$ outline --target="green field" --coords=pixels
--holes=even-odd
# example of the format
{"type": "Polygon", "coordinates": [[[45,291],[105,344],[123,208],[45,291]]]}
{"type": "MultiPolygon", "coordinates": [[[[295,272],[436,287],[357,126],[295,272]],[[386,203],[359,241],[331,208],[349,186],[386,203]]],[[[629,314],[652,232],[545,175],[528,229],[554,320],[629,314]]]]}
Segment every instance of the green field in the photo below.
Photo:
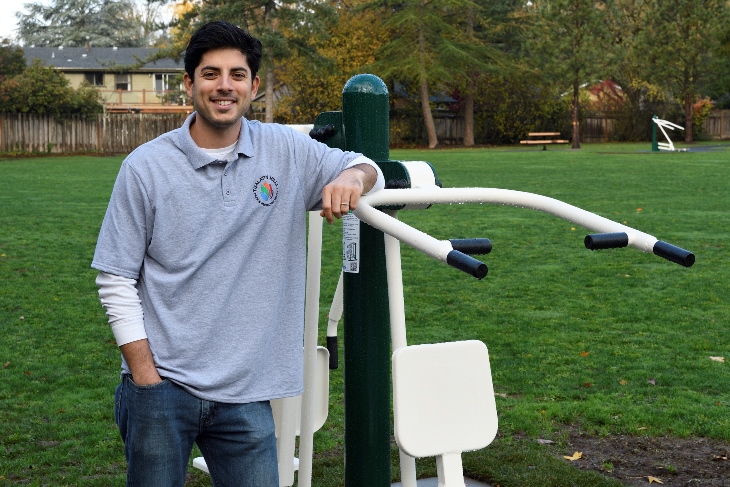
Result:
{"type": "MultiPolygon", "coordinates": [[[[650,153],[648,144],[587,144],[580,150],[460,149],[432,151],[392,151],[391,159],[431,161],[445,187],[499,187],[543,194],[613,219],[696,253],[697,263],[688,269],[631,248],[590,252],[582,246],[586,230],[547,214],[499,205],[441,205],[422,211],[401,212],[399,218],[438,238],[488,237],[495,249],[483,259],[491,269],[486,279],[479,281],[404,246],[402,251],[409,344],[478,339],[489,347],[500,425],[499,437],[486,449],[464,455],[465,469],[469,477],[504,486],[621,485],[596,473],[577,470],[561,458],[567,425],[596,436],[613,434],[730,439],[730,365],[709,358],[730,356],[727,240],[730,234],[730,145],[717,145],[687,153],[650,153]],[[536,444],[537,437],[556,441],[551,449],[536,444]]],[[[89,267],[100,224],[122,157],[77,157],[0,159],[0,485],[123,485],[125,465],[121,443],[112,415],[112,399],[119,372],[119,354],[96,295],[95,272],[89,267]]],[[[315,436],[315,486],[343,486],[342,368],[331,373],[330,418],[315,436]]],[[[321,336],[339,271],[341,233],[337,224],[325,227],[321,336]]],[[[419,460],[419,475],[434,476],[434,459],[419,460]]],[[[204,475],[191,471],[189,485],[211,485],[204,475]]],[[[394,481],[399,476],[394,448],[394,481]]]]}

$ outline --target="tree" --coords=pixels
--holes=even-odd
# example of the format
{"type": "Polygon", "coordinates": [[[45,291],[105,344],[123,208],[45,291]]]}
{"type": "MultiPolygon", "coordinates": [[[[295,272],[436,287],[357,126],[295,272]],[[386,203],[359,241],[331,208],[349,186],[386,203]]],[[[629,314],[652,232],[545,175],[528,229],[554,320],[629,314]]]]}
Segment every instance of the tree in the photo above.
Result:
{"type": "Polygon", "coordinates": [[[17,46],[13,46],[8,39],[3,39],[0,43],[0,80],[20,74],[25,69],[26,63],[23,50],[17,46]]]}
{"type": "Polygon", "coordinates": [[[302,52],[288,59],[285,66],[277,69],[276,77],[289,91],[288,95],[279,100],[277,111],[277,119],[287,123],[311,123],[320,112],[341,110],[342,89],[349,78],[364,71],[375,59],[375,53],[385,40],[385,33],[379,24],[379,12],[374,9],[362,9],[362,1],[355,1],[348,4],[331,0],[335,14],[324,30],[314,33],[308,41],[308,48],[316,51],[317,55],[302,52]]]}
{"type": "Polygon", "coordinates": [[[647,65],[651,68],[651,75],[657,84],[666,85],[680,103],[685,114],[685,141],[689,143],[693,142],[693,105],[696,103],[701,82],[715,71],[718,53],[721,49],[721,42],[728,24],[728,6],[725,0],[678,0],[671,2],[652,0],[652,11],[650,26],[643,33],[643,44],[648,47],[647,65]]]}
{"type": "MultiPolygon", "coordinates": [[[[25,45],[48,46],[84,46],[87,42],[95,46],[143,47],[147,41],[142,16],[136,9],[135,0],[55,0],[49,6],[39,2],[25,4],[28,13],[17,13],[18,23],[18,37],[25,45]]],[[[155,1],[147,1],[148,8],[155,1]]]]}
{"type": "Polygon", "coordinates": [[[579,106],[579,90],[583,84],[593,81],[600,76],[601,69],[611,62],[612,52],[609,33],[606,26],[606,10],[609,6],[602,0],[537,0],[530,8],[534,20],[528,32],[528,49],[530,53],[529,60],[536,66],[541,68],[546,76],[562,89],[568,88],[572,94],[572,148],[580,148],[579,106]]]}
{"type": "Polygon", "coordinates": [[[464,113],[464,146],[473,146],[475,142],[474,114],[477,94],[477,84],[480,77],[486,74],[490,75],[505,74],[512,62],[508,54],[514,39],[515,23],[512,15],[518,3],[513,0],[498,2],[478,0],[468,8],[465,16],[460,16],[462,27],[463,44],[482,50],[472,59],[467,58],[467,63],[462,71],[457,71],[454,79],[450,84],[460,92],[464,113]],[[475,64],[474,59],[483,59],[488,65],[481,62],[475,64]]]}
{"type": "Polygon", "coordinates": [[[92,114],[101,112],[103,109],[98,91],[91,86],[82,86],[77,89],[71,88],[68,81],[63,74],[53,68],[42,65],[40,61],[36,62],[17,75],[6,79],[0,83],[0,112],[9,113],[35,113],[57,115],[68,113],[81,114],[92,114]]]}
{"type": "Polygon", "coordinates": [[[383,25],[390,31],[390,41],[379,50],[374,65],[384,77],[412,84],[418,87],[421,108],[428,137],[429,148],[434,148],[439,145],[429,99],[431,89],[442,90],[446,88],[450,80],[460,77],[465,78],[474,70],[480,68],[486,69],[485,57],[488,60],[492,53],[482,49],[483,45],[472,36],[463,36],[460,21],[464,12],[476,5],[469,0],[409,0],[403,1],[391,0],[388,6],[392,13],[383,25]]]}

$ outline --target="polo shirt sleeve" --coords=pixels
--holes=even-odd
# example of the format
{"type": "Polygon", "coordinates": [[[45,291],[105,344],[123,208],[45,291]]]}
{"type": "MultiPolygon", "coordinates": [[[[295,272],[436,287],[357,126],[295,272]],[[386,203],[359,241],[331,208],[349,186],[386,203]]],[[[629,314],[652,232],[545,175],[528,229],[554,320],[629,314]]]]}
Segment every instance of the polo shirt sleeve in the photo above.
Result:
{"type": "Polygon", "coordinates": [[[378,173],[378,181],[376,187],[381,188],[384,184],[382,173],[376,164],[362,154],[330,148],[324,144],[313,140],[304,134],[297,134],[298,153],[303,155],[297,158],[301,183],[305,189],[305,194],[307,209],[311,211],[321,209],[321,203],[322,191],[326,185],[335,179],[341,172],[349,167],[362,163],[369,164],[375,168],[378,173]]]}
{"type": "Polygon", "coordinates": [[[91,267],[100,271],[132,279],[138,279],[148,244],[152,235],[152,209],[143,183],[132,167],[128,158],[123,164],[117,177],[106,214],[103,221],[91,267]]]}

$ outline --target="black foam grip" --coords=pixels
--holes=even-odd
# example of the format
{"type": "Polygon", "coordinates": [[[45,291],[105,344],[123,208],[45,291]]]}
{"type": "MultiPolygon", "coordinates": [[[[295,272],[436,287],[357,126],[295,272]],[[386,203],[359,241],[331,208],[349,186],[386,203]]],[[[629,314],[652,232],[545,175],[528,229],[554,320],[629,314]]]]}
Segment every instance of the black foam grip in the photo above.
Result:
{"type": "Polygon", "coordinates": [[[488,238],[471,238],[469,239],[450,239],[451,244],[453,249],[469,255],[477,255],[490,253],[492,249],[492,244],[488,238]]]}
{"type": "Polygon", "coordinates": [[[625,232],[617,232],[615,233],[604,233],[587,235],[583,241],[587,249],[593,250],[628,247],[629,237],[625,232]]]}
{"type": "Polygon", "coordinates": [[[447,256],[447,263],[452,266],[478,279],[481,279],[487,275],[488,269],[486,265],[478,260],[457,250],[451,250],[447,256]]]}
{"type": "Polygon", "coordinates": [[[686,267],[691,267],[695,261],[695,255],[691,252],[663,241],[657,241],[653,248],[653,253],[656,255],[686,267]]]}
{"type": "Polygon", "coordinates": [[[338,341],[337,336],[326,336],[326,347],[329,352],[329,369],[334,370],[338,368],[338,341]]]}

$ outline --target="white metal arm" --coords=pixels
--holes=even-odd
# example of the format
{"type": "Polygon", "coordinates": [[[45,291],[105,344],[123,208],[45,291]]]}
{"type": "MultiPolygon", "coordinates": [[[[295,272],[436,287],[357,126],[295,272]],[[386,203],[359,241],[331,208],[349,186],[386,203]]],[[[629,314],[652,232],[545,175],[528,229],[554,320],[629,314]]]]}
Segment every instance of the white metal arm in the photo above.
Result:
{"type": "Polygon", "coordinates": [[[453,249],[449,240],[439,240],[426,234],[375,209],[375,207],[405,204],[415,204],[438,203],[442,204],[463,203],[485,203],[502,204],[533,209],[554,215],[576,224],[601,233],[623,232],[628,235],[629,245],[649,253],[653,251],[657,238],[632,228],[552,198],[531,193],[495,188],[450,188],[446,189],[387,189],[362,197],[354,213],[361,220],[438,260],[445,262],[447,254],[453,249]]]}

